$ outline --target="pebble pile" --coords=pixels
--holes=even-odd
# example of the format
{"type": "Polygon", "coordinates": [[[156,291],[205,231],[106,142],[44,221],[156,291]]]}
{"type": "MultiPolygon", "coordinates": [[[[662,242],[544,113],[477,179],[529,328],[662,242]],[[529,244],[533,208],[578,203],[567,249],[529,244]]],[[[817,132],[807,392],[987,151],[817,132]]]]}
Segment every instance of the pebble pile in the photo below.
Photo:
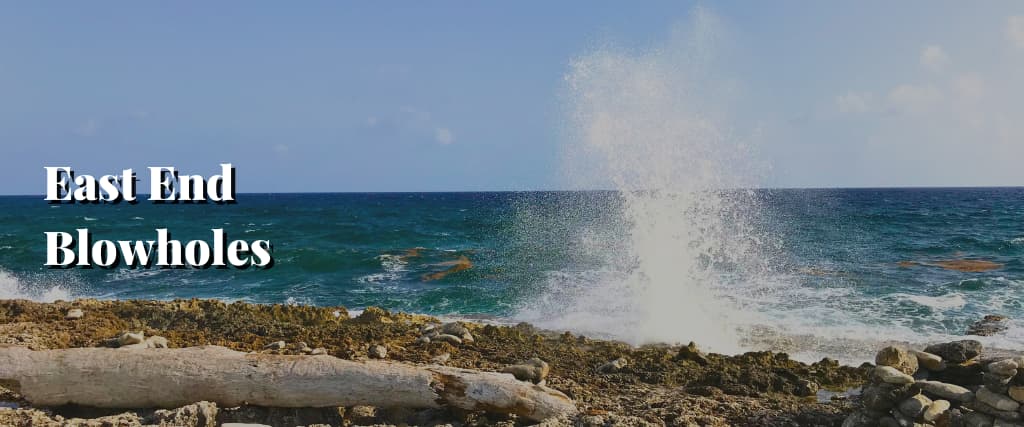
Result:
{"type": "Polygon", "coordinates": [[[850,415],[843,423],[843,427],[889,426],[915,426],[1024,427],[1024,365],[1024,356],[983,357],[981,343],[973,340],[964,340],[928,346],[922,351],[896,346],[885,347],[877,353],[872,378],[862,387],[860,401],[862,408],[850,415]]]}

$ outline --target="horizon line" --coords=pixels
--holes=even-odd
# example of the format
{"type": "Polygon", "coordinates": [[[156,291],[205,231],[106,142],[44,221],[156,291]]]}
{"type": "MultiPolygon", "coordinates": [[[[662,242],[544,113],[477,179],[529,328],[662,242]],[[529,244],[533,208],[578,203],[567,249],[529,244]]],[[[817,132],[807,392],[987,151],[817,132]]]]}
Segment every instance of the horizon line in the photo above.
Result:
{"type": "MultiPolygon", "coordinates": [[[[582,192],[609,192],[640,191],[644,190],[592,189],[550,189],[542,190],[533,189],[529,190],[429,190],[409,191],[395,190],[373,191],[290,191],[268,192],[237,192],[236,195],[307,194],[433,194],[486,193],[559,193],[582,192]]],[[[724,191],[750,190],[771,191],[808,190],[913,190],[918,189],[929,190],[938,190],[1001,189],[1024,189],[1024,185],[992,185],[970,186],[945,186],[941,185],[929,186],[876,186],[832,187],[768,187],[728,188],[724,191]]],[[[45,193],[37,194],[0,194],[0,197],[45,197],[45,193]]],[[[152,193],[136,193],[137,196],[149,195],[152,193]]]]}

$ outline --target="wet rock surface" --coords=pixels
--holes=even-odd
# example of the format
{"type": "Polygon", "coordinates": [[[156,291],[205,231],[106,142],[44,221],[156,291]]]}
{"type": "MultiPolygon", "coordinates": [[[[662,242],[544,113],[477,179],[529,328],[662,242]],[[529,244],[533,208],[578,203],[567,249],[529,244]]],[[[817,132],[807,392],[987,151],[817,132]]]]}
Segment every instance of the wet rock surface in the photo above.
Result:
{"type": "Polygon", "coordinates": [[[966,335],[987,336],[995,335],[1007,330],[1009,320],[1006,316],[998,315],[986,315],[984,318],[971,324],[966,331],[966,335]]]}
{"type": "MultiPolygon", "coordinates": [[[[843,391],[865,382],[872,370],[843,366],[828,358],[812,364],[797,363],[783,353],[753,352],[732,356],[700,352],[695,345],[658,345],[633,347],[623,343],[539,330],[525,324],[510,327],[460,322],[445,324],[432,317],[389,312],[378,308],[367,308],[358,318],[350,319],[345,308],[227,303],[207,300],[149,301],[106,301],[84,300],[46,304],[14,300],[0,301],[0,343],[27,345],[35,349],[105,346],[111,337],[120,337],[126,330],[147,337],[163,337],[165,346],[175,348],[212,344],[249,352],[276,352],[280,354],[325,354],[357,361],[385,357],[394,363],[443,364],[453,367],[499,372],[515,366],[525,381],[542,382],[574,399],[581,415],[567,420],[550,420],[544,425],[664,425],[756,426],[767,425],[840,425],[853,408],[846,398],[821,403],[812,398],[820,389],[843,391]],[[64,319],[67,311],[78,307],[88,314],[71,322],[64,319]],[[612,361],[623,360],[615,369],[598,369],[612,361]],[[445,335],[459,339],[421,339],[445,335]],[[18,335],[32,339],[15,340],[18,335]]],[[[369,408],[214,408],[190,405],[159,416],[179,420],[185,425],[205,425],[203,420],[274,425],[522,425],[524,421],[508,416],[479,412],[369,408]]],[[[26,420],[38,420],[33,425],[75,425],[66,421],[73,418],[112,425],[144,425],[156,415],[153,411],[76,412],[62,408],[22,408],[0,410],[0,425],[26,425],[26,420]],[[95,421],[104,417],[116,417],[111,421],[95,421]]]]}

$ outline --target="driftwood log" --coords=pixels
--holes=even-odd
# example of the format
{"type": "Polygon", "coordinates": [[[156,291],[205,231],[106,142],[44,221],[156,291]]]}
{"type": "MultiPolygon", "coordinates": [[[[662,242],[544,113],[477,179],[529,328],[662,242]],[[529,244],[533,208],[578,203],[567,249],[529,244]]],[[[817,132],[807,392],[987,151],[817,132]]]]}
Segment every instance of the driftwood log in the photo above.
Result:
{"type": "Polygon", "coordinates": [[[366,405],[385,408],[430,408],[448,406],[464,409],[516,414],[530,420],[539,420],[577,412],[575,406],[567,396],[553,389],[516,380],[512,375],[435,366],[419,366],[383,361],[348,361],[329,356],[296,356],[244,353],[217,346],[205,346],[179,349],[126,349],[86,348],[34,351],[21,347],[0,347],[0,382],[16,390],[33,405],[44,407],[72,404],[104,408],[175,408],[205,399],[230,408],[244,404],[273,407],[324,407],[366,405]]]}

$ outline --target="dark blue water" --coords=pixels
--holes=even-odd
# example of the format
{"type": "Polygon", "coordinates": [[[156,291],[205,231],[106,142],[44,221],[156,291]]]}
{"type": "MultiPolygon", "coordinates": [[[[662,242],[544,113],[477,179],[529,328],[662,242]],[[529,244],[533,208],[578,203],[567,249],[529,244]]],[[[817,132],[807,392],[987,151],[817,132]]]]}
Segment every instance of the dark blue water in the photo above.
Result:
{"type": "MultiPolygon", "coordinates": [[[[210,297],[264,303],[291,303],[361,307],[371,305],[432,314],[483,315],[513,318],[562,276],[584,281],[592,273],[631,267],[602,265],[609,258],[580,249],[580,234],[613,242],[630,237],[620,218],[621,201],[616,193],[572,193],[241,194],[236,205],[49,205],[39,197],[1,197],[0,207],[0,297],[61,298],[73,297],[146,298],[210,297]],[[177,240],[211,239],[210,228],[224,228],[230,239],[273,241],[275,265],[269,269],[86,269],[52,270],[45,268],[45,231],[72,231],[89,227],[95,239],[155,240],[155,228],[169,228],[177,240]],[[438,277],[440,273],[468,260],[473,267],[438,277]]],[[[761,321],[794,334],[841,335],[876,334],[881,338],[905,338],[908,334],[957,335],[976,318],[993,312],[1024,320],[1024,188],[990,189],[763,190],[756,192],[758,207],[752,219],[772,241],[760,251],[765,268],[732,281],[737,288],[721,297],[760,315],[761,321]],[[995,270],[980,272],[953,271],[929,263],[960,259],[983,260],[999,264],[995,270]],[[902,260],[920,264],[900,266],[902,260]]],[[[1024,346],[1024,333],[1015,328],[1002,337],[1002,346],[1024,346]]],[[[720,274],[737,275],[726,267],[720,274]]]]}

